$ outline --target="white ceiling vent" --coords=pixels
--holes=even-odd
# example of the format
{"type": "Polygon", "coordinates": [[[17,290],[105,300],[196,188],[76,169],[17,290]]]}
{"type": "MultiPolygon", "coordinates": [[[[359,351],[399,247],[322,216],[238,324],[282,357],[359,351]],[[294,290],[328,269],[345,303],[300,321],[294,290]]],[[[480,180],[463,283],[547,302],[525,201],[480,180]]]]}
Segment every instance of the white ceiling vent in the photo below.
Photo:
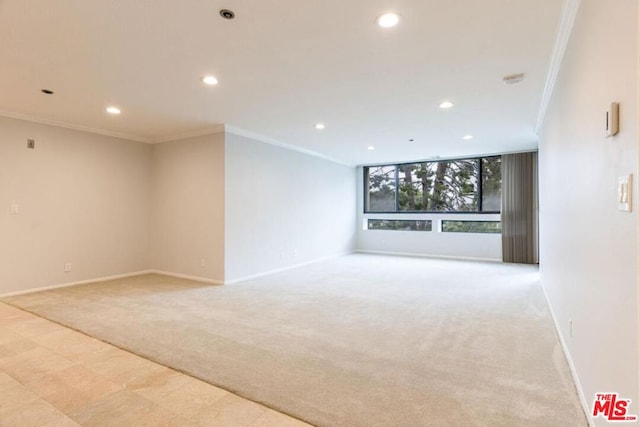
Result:
{"type": "Polygon", "coordinates": [[[524,80],[525,74],[523,73],[517,73],[519,74],[514,74],[505,76],[503,79],[504,83],[508,85],[516,84],[521,82],[524,80]]]}

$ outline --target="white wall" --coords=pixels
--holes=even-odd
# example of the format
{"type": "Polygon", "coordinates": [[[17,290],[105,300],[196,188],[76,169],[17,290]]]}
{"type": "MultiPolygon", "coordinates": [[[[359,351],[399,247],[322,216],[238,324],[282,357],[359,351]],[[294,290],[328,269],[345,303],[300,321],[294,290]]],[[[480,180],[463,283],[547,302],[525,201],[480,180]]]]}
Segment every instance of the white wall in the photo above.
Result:
{"type": "MultiPolygon", "coordinates": [[[[576,369],[586,399],[591,406],[595,392],[618,392],[625,398],[633,399],[633,415],[639,412],[637,279],[638,275],[638,155],[638,17],[636,0],[583,0],[561,69],[540,139],[541,272],[543,285],[576,369]],[[630,173],[635,175],[634,213],[618,212],[616,203],[617,177],[630,173]],[[621,101],[621,132],[611,140],[604,137],[604,113],[612,101],[621,101]],[[573,320],[573,337],[569,331],[569,319],[573,320]]],[[[600,417],[598,425],[608,425],[600,417]]]]}
{"type": "Polygon", "coordinates": [[[224,281],[224,250],[225,150],[224,133],[219,133],[182,140],[153,145],[153,164],[152,173],[153,179],[151,264],[153,269],[216,281],[224,281]]]}
{"type": "Polygon", "coordinates": [[[312,156],[227,133],[225,142],[226,152],[226,250],[225,271],[226,279],[230,281],[350,251],[355,248],[356,225],[355,169],[312,156]]]}
{"type": "Polygon", "coordinates": [[[148,268],[148,229],[150,185],[150,145],[13,119],[0,117],[0,261],[0,294],[138,271],[148,268]],[[27,138],[36,139],[36,150],[26,149],[27,138]],[[19,204],[19,215],[10,214],[11,203],[19,204]],[[64,272],[64,263],[72,263],[72,272],[64,272]]]}
{"type": "Polygon", "coordinates": [[[0,200],[5,206],[0,212],[0,258],[0,294],[8,293],[152,269],[217,282],[230,281],[354,250],[356,231],[354,169],[304,154],[230,134],[225,150],[225,134],[221,133],[154,145],[150,145],[7,118],[0,118],[0,200]],[[26,138],[36,139],[36,150],[26,149],[26,138]],[[9,206],[14,203],[20,206],[20,214],[11,216],[9,206]],[[65,274],[63,265],[72,262],[72,271],[65,274]]]}
{"type": "Polygon", "coordinates": [[[438,232],[437,222],[443,220],[481,220],[500,221],[500,214],[364,214],[364,198],[363,167],[357,167],[357,202],[358,224],[357,248],[359,251],[382,252],[440,257],[465,258],[500,261],[502,257],[501,234],[449,233],[438,232]],[[365,227],[367,219],[417,219],[432,220],[433,231],[429,232],[403,231],[370,230],[365,227]]]}

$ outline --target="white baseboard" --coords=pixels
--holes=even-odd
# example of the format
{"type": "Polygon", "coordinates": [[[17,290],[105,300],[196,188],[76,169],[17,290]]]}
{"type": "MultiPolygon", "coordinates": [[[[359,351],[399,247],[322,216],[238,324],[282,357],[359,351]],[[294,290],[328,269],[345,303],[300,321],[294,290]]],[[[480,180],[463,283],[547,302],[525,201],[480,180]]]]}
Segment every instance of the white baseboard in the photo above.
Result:
{"type": "Polygon", "coordinates": [[[382,251],[378,251],[358,249],[354,252],[360,253],[381,255],[402,256],[412,257],[431,258],[435,259],[456,260],[470,261],[493,262],[502,262],[501,259],[492,258],[472,257],[456,256],[442,255],[432,254],[410,253],[400,252],[382,251]]]}
{"type": "Polygon", "coordinates": [[[205,278],[197,276],[188,275],[177,273],[170,272],[159,270],[149,270],[149,273],[164,275],[172,277],[190,280],[210,284],[219,285],[223,285],[226,283],[221,280],[205,278]]]}
{"type": "Polygon", "coordinates": [[[221,285],[233,284],[252,279],[296,268],[346,255],[355,251],[349,251],[341,253],[319,258],[309,261],[277,269],[267,271],[243,277],[228,281],[213,279],[153,269],[134,272],[123,274],[101,277],[79,281],[49,286],[34,288],[31,289],[0,294],[0,298],[8,297],[67,287],[119,279],[147,274],[158,274],[210,284],[221,285]]]}
{"type": "Polygon", "coordinates": [[[574,382],[579,398],[582,407],[590,427],[595,427],[595,423],[591,414],[590,406],[585,397],[577,372],[567,345],[563,335],[561,332],[560,326],[554,312],[545,288],[541,279],[540,285],[548,307],[551,314],[552,320],[566,360],[569,366],[572,378],[574,382]]]}
{"type": "Polygon", "coordinates": [[[0,294],[0,298],[21,295],[43,291],[79,285],[105,281],[114,280],[131,277],[152,273],[152,270],[144,270],[140,271],[116,275],[102,277],[67,283],[43,287],[36,288],[32,288],[27,290],[18,291],[2,294],[0,294]]]}
{"type": "Polygon", "coordinates": [[[259,273],[238,278],[231,280],[225,281],[225,285],[232,285],[241,282],[254,279],[289,270],[320,262],[336,258],[356,252],[353,250],[350,251],[343,252],[336,254],[322,257],[318,258],[308,261],[284,267],[276,269],[266,271],[259,273]]]}

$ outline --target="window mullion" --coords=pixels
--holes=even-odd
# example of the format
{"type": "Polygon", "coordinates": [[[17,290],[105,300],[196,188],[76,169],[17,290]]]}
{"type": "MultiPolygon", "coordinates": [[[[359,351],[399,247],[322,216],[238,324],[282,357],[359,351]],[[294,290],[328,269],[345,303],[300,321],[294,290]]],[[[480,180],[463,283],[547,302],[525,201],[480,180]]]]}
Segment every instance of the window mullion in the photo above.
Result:
{"type": "Polygon", "coordinates": [[[399,167],[397,164],[395,167],[395,213],[399,213],[399,167]]]}
{"type": "Polygon", "coordinates": [[[477,189],[478,195],[478,211],[479,213],[483,211],[483,177],[482,158],[478,158],[477,160],[478,168],[478,185],[477,189]]]}

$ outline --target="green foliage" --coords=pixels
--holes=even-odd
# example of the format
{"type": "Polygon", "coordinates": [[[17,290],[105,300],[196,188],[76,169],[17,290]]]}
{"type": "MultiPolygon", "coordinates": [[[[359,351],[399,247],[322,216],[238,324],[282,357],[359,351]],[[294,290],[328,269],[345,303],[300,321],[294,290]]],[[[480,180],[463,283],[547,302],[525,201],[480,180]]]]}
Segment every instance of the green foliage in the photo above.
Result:
{"type": "Polygon", "coordinates": [[[477,160],[463,160],[459,161],[447,161],[400,165],[399,182],[398,206],[400,211],[472,211],[477,210],[478,203],[477,196],[477,189],[478,175],[477,160]]]}
{"type": "Polygon", "coordinates": [[[442,223],[442,232],[453,232],[476,233],[495,233],[497,234],[501,233],[501,221],[456,221],[444,220],[442,223]]]}
{"type": "Polygon", "coordinates": [[[432,221],[428,220],[384,220],[370,219],[368,222],[368,230],[388,230],[411,231],[432,231],[432,221]]]}

